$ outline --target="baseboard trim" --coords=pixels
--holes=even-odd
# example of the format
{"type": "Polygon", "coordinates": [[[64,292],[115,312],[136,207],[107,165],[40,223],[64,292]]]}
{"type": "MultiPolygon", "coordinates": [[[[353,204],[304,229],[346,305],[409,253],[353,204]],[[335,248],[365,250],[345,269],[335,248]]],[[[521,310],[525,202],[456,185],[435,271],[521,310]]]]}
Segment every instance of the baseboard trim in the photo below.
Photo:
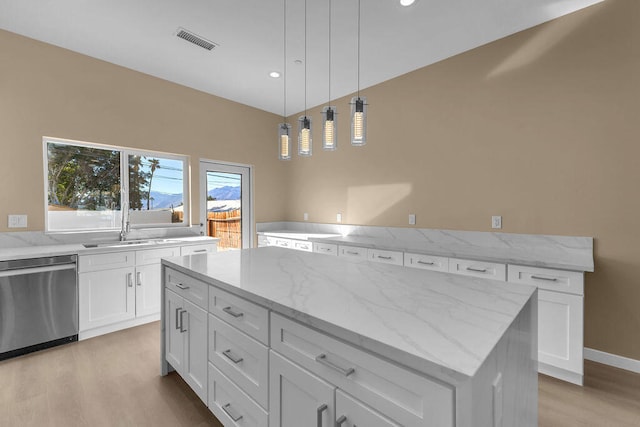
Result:
{"type": "Polygon", "coordinates": [[[584,347],[584,359],[604,364],[636,373],[640,373],[640,360],[633,359],[584,347]]]}
{"type": "Polygon", "coordinates": [[[556,378],[579,386],[583,386],[584,378],[582,374],[573,372],[540,362],[538,362],[538,372],[542,374],[556,378]]]}
{"type": "Polygon", "coordinates": [[[160,320],[160,313],[153,314],[116,323],[79,332],[78,339],[80,341],[120,330],[125,329],[160,320]]]}

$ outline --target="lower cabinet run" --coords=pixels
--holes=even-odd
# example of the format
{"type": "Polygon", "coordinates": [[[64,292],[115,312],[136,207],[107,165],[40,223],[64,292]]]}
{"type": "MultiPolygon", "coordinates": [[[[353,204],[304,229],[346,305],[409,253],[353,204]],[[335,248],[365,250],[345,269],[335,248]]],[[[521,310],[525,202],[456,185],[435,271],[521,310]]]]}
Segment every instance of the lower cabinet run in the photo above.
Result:
{"type": "Polygon", "coordinates": [[[452,427],[537,426],[536,414],[529,414],[532,408],[537,408],[535,362],[531,357],[532,348],[525,333],[535,317],[536,304],[530,303],[497,345],[491,356],[474,377],[449,383],[412,370],[289,318],[243,298],[165,266],[164,271],[164,310],[161,368],[163,376],[174,368],[225,427],[452,427]],[[510,394],[504,397],[505,408],[495,400],[503,396],[503,389],[510,394]],[[517,402],[531,402],[531,407],[521,406],[517,402]]]}

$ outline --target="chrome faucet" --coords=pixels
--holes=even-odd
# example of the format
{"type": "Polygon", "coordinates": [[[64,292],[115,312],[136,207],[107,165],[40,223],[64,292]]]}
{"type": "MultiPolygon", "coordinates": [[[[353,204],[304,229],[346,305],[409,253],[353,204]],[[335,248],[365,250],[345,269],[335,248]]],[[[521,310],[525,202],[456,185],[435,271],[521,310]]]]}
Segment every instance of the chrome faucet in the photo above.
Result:
{"type": "Polygon", "coordinates": [[[120,234],[120,241],[125,241],[130,231],[130,224],[128,216],[128,209],[126,205],[126,203],[123,204],[122,215],[122,220],[120,234]]]}

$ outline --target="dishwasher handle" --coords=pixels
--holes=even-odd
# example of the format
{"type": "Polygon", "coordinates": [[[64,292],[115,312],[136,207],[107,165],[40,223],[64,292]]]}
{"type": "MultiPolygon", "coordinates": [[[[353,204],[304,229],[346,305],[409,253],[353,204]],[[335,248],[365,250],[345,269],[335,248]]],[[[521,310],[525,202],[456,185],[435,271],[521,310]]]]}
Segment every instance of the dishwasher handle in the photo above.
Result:
{"type": "Polygon", "coordinates": [[[48,272],[66,270],[76,270],[76,264],[64,264],[62,265],[57,265],[41,267],[36,267],[19,269],[0,271],[0,277],[10,277],[22,275],[48,272]]]}

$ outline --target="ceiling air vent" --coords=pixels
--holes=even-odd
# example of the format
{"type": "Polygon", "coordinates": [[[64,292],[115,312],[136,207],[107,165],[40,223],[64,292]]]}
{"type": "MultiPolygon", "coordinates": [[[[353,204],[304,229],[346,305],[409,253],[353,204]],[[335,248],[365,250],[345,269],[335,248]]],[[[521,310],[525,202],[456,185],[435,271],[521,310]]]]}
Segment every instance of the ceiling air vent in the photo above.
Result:
{"type": "Polygon", "coordinates": [[[177,37],[181,38],[187,41],[205,49],[211,51],[217,44],[207,40],[189,31],[182,28],[178,28],[177,37]]]}

